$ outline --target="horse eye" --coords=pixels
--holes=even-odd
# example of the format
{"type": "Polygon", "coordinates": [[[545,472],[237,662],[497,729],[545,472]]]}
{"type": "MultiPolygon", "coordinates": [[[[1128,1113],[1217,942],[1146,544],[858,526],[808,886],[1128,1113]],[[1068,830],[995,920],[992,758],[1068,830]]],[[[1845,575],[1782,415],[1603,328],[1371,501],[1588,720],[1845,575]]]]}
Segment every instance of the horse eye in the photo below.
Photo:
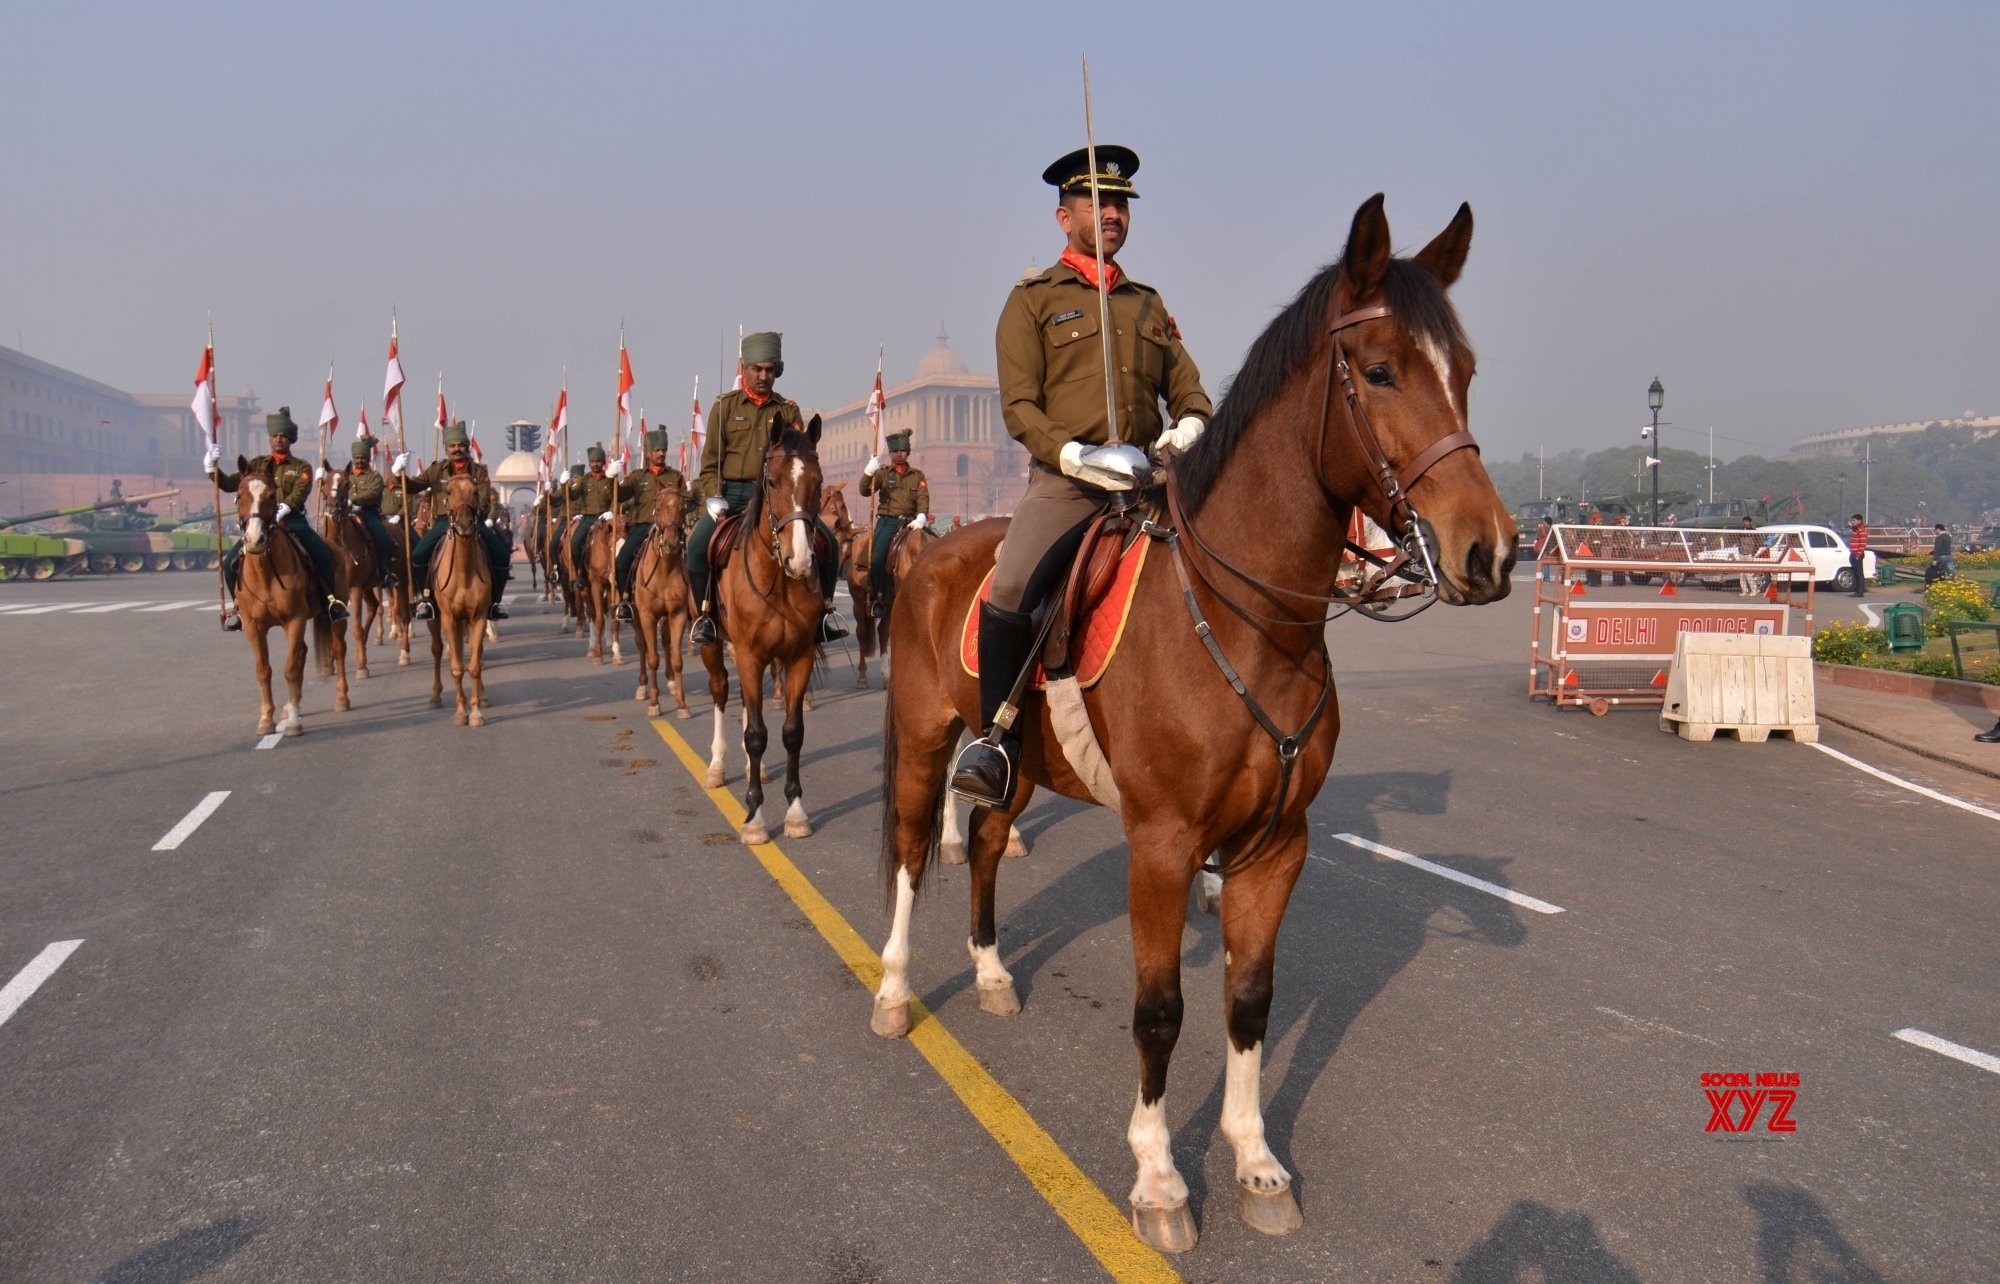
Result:
{"type": "Polygon", "coordinates": [[[1364,376],[1371,385],[1382,387],[1389,387],[1394,385],[1393,375],[1386,365],[1378,364],[1369,367],[1364,371],[1364,376]]]}

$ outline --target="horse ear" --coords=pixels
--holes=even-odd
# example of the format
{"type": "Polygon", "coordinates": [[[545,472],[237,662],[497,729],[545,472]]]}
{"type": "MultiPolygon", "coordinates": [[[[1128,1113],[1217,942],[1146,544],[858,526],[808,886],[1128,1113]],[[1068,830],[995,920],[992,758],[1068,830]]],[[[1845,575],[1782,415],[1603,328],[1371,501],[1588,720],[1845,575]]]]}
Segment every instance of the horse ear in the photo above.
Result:
{"type": "Polygon", "coordinates": [[[1415,257],[1415,261],[1430,270],[1443,286],[1449,288],[1459,277],[1468,254],[1472,235],[1473,219],[1469,203],[1462,203],[1450,224],[1415,257]]]}
{"type": "Polygon", "coordinates": [[[807,424],[806,433],[810,442],[816,447],[820,439],[822,430],[822,420],[820,414],[814,413],[807,424]]]}
{"type": "Polygon", "coordinates": [[[1348,305],[1352,306],[1372,296],[1381,286],[1392,252],[1389,227],[1384,208],[1384,194],[1377,193],[1364,203],[1356,213],[1342,258],[1342,278],[1348,290],[1348,305]]]}
{"type": "Polygon", "coordinates": [[[778,446],[789,426],[781,414],[774,415],[769,432],[767,445],[773,447],[778,446]]]}
{"type": "Polygon", "coordinates": [[[249,466],[248,461],[245,457],[239,454],[237,462],[237,472],[239,475],[248,471],[249,466]]]}

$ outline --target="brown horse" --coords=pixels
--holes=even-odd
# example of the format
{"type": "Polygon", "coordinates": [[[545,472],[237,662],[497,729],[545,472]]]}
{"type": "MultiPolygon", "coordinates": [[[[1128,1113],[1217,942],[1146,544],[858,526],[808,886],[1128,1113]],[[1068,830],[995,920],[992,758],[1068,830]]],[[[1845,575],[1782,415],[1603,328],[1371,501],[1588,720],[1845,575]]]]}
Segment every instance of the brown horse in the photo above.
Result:
{"type": "Polygon", "coordinates": [[[681,521],[686,504],[683,490],[663,485],[655,491],[650,533],[633,566],[632,600],[642,668],[636,698],[648,700],[647,716],[661,716],[661,704],[658,671],[664,666],[679,719],[691,717],[684,693],[682,640],[692,615],[692,603],[684,566],[685,539],[681,521]]]}
{"type": "MultiPolygon", "coordinates": [[[[735,654],[744,708],[742,742],[747,759],[746,820],[739,836],[746,845],[768,841],[769,831],[760,814],[763,797],[762,758],[769,742],[762,697],[765,671],[772,670],[785,710],[782,738],[787,754],[785,835],[807,837],[813,832],[802,802],[800,752],[803,744],[805,700],[814,664],[822,602],[815,562],[813,518],[820,506],[821,474],[816,451],[822,420],[815,414],[802,432],[781,418],[774,420],[765,449],[759,485],[743,514],[728,561],[713,573],[716,618],[735,654]]],[[[714,723],[707,787],[717,788],[724,782],[724,720],[730,686],[721,645],[704,645],[701,654],[709,675],[714,723]]]]}
{"type": "Polygon", "coordinates": [[[322,523],[322,535],[335,552],[337,561],[344,559],[347,579],[345,598],[353,622],[357,678],[370,678],[368,659],[368,634],[383,614],[380,583],[381,575],[375,544],[349,501],[349,472],[342,470],[333,474],[322,523]]]}
{"type": "Polygon", "coordinates": [[[610,631],[610,661],[615,664],[624,663],[620,643],[620,626],[611,609],[615,574],[616,538],[623,525],[622,518],[614,514],[611,520],[599,519],[592,524],[585,540],[583,567],[574,566],[570,539],[566,533],[562,541],[562,560],[565,595],[577,622],[578,636],[589,638],[587,657],[601,664],[606,663],[604,646],[607,623],[610,631]],[[585,589],[581,596],[574,592],[574,582],[584,581],[585,589]]]}
{"type": "MultiPolygon", "coordinates": [[[[252,472],[247,461],[238,456],[237,516],[244,533],[236,599],[244,635],[252,650],[260,693],[259,735],[280,731],[288,737],[302,734],[300,711],[307,648],[306,629],[310,623],[320,674],[336,676],[336,711],[350,709],[345,660],[345,622],[330,622],[314,595],[311,569],[306,552],[276,520],[277,489],[270,466],[252,472]],[[284,629],[287,647],[285,673],[289,697],[282,722],[274,722],[272,671],[267,632],[272,626],[284,629]]],[[[345,596],[345,570],[336,556],[334,596],[345,596]]]]}
{"type": "Polygon", "coordinates": [[[483,682],[483,656],[488,611],[492,600],[492,572],[480,534],[479,489],[468,476],[447,478],[442,492],[448,530],[433,555],[432,586],[438,614],[429,622],[433,663],[433,688],[428,707],[441,707],[443,654],[449,648],[456,695],[454,726],[483,726],[483,707],[488,703],[483,682]]]}
{"type": "Polygon", "coordinates": [[[857,667],[856,687],[866,687],[868,680],[867,662],[885,640],[879,637],[873,610],[872,561],[872,527],[858,527],[848,546],[847,583],[854,612],[857,667]]]}
{"type": "MultiPolygon", "coordinates": [[[[1107,765],[1086,780],[1058,743],[1047,700],[1031,699],[1020,720],[1022,784],[1009,811],[976,811],[971,856],[971,952],[983,1009],[1005,1015],[1020,1008],[995,937],[995,884],[1006,828],[1037,786],[1118,809],[1128,838],[1128,910],[1136,977],[1132,1026],[1141,1071],[1128,1137],[1139,1171],[1130,1198],[1136,1232],[1167,1252],[1192,1248],[1196,1231],[1171,1151],[1163,1093],[1183,1011],[1179,963],[1190,888],[1207,852],[1222,853],[1227,1063],[1221,1128],[1234,1147],[1242,1217],[1258,1230],[1281,1235],[1301,1225],[1289,1174],[1266,1145],[1258,1084],[1280,922],[1307,855],[1307,809],[1327,777],[1339,729],[1323,611],[1418,594],[1456,604],[1490,603],[1508,593],[1516,531],[1466,434],[1466,396],[1475,361],[1445,291],[1459,276],[1472,236],[1469,206],[1413,260],[1395,260],[1379,194],[1357,211],[1343,258],[1314,277],[1257,341],[1205,435],[1171,466],[1164,503],[1144,535],[1162,543],[1136,587],[1118,660],[1081,700],[1107,765]],[[1364,600],[1333,592],[1351,510],[1357,506],[1399,538],[1403,586],[1384,581],[1364,600]]],[[[891,1038],[908,1030],[909,913],[929,861],[951,753],[962,726],[980,716],[977,685],[958,662],[960,630],[1007,526],[987,520],[948,537],[916,565],[891,624],[897,653],[885,716],[883,875],[894,910],[871,1028],[891,1038]]]]}

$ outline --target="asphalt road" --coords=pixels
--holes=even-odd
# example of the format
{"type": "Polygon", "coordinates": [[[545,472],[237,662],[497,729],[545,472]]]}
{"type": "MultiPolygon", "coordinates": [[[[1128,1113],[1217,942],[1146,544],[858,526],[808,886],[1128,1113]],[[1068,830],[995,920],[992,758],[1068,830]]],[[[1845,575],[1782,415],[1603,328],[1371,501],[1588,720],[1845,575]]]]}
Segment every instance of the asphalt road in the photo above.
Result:
{"type": "MultiPolygon", "coordinates": [[[[429,670],[382,663],[335,715],[329,683],[309,678],[303,736],[260,751],[247,647],[215,629],[212,579],[175,573],[0,588],[0,987],[60,942],[80,941],[0,1025],[0,1280],[1076,1280],[1104,1269],[914,1048],[868,1034],[869,994],[753,856],[632,699],[633,668],[593,667],[524,594],[488,664],[492,723],[465,730],[425,707],[429,670]],[[153,848],[206,797],[228,795],[170,851],[153,848]]],[[[2000,1054],[1999,823],[1892,786],[1803,745],[1680,742],[1639,712],[1599,718],[1527,702],[1527,592],[1495,607],[1332,626],[1344,727],[1336,773],[1313,810],[1314,852],[1286,920],[1264,1084],[1273,1150],[1297,1173],[1305,1230],[1269,1241],[1239,1223],[1221,1111],[1220,946],[1214,920],[1195,915],[1186,934],[1188,1009],[1168,1105],[1203,1239],[1171,1265],[1192,1280],[1961,1280],[2000,1278],[2000,1075],[1895,1038],[1906,1027],[2000,1054]],[[1797,1073],[1795,1132],[1710,1133],[1703,1073],[1797,1073]],[[1334,837],[1394,848],[1562,908],[1544,914],[1334,837]]],[[[1135,1083],[1121,834],[1108,813],[1044,797],[1023,818],[1035,854],[1002,869],[1002,948],[1026,1007],[1012,1020],[980,1013],[964,948],[965,874],[946,867],[918,905],[911,977],[920,999],[1116,1205],[1133,1180],[1124,1131],[1135,1083]]],[[[876,871],[880,700],[837,658],[807,729],[806,800],[819,832],[779,844],[838,912],[877,948],[887,928],[876,871]]],[[[1930,788],[2000,809],[1999,786],[1825,725],[1824,743],[1930,788]]],[[[705,752],[708,699],[697,681],[696,720],[671,725],[705,752]]]]}

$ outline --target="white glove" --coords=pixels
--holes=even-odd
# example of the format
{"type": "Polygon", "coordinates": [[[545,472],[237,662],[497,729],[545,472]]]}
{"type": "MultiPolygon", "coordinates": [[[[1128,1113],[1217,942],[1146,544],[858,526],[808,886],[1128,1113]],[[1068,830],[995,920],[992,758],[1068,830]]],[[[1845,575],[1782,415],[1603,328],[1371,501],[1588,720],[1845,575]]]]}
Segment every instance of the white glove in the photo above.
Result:
{"type": "Polygon", "coordinates": [[[274,520],[282,522],[292,511],[289,505],[281,502],[277,505],[274,520]]]}
{"type": "Polygon", "coordinates": [[[929,516],[926,514],[920,514],[911,522],[911,529],[918,530],[925,529],[929,523],[929,516]]]}
{"type": "Polygon", "coordinates": [[[623,464],[621,460],[614,459],[609,462],[607,466],[605,476],[615,479],[620,476],[623,470],[623,464]]]}
{"type": "Polygon", "coordinates": [[[705,506],[706,511],[711,518],[719,521],[727,513],[728,509],[726,501],[720,497],[712,497],[706,501],[705,506]]]}
{"type": "Polygon", "coordinates": [[[1153,443],[1152,452],[1156,457],[1169,448],[1177,452],[1188,450],[1200,436],[1206,426],[1205,421],[1194,415],[1185,415],[1172,427],[1164,429],[1153,443]]]}
{"type": "Polygon", "coordinates": [[[864,466],[864,475],[872,477],[886,462],[884,457],[878,455],[870,458],[864,466]]]}
{"type": "Polygon", "coordinates": [[[401,514],[392,514],[384,520],[389,524],[396,524],[400,522],[401,518],[401,514]]]}
{"type": "Polygon", "coordinates": [[[391,470],[392,474],[398,477],[402,477],[406,475],[410,457],[406,451],[397,454],[392,462],[391,470]]]}
{"type": "Polygon", "coordinates": [[[1059,458],[1062,473],[1099,489],[1114,491],[1130,490],[1143,478],[1150,479],[1151,469],[1143,452],[1127,444],[1116,443],[1094,448],[1073,440],[1062,448],[1059,458]]]}
{"type": "Polygon", "coordinates": [[[613,520],[613,513],[609,510],[608,510],[601,514],[600,520],[607,521],[607,522],[613,520]]]}
{"type": "Polygon", "coordinates": [[[324,481],[329,474],[323,465],[316,468],[314,472],[314,481],[324,481]]]}
{"type": "Polygon", "coordinates": [[[204,460],[205,471],[209,473],[218,473],[221,459],[221,451],[219,447],[210,447],[205,453],[204,460]]]}
{"type": "Polygon", "coordinates": [[[490,528],[495,526],[495,519],[489,518],[484,521],[485,526],[490,528]]]}

